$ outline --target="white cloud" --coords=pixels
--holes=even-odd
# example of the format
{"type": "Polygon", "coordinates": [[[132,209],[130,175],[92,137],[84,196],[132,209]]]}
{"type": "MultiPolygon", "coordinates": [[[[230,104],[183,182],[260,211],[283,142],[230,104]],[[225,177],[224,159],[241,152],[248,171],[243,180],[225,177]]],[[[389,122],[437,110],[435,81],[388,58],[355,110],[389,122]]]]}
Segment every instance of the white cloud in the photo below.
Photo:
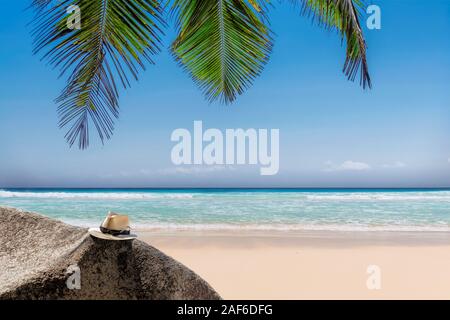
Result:
{"type": "Polygon", "coordinates": [[[151,175],[152,173],[152,171],[147,169],[143,169],[139,170],[139,173],[143,175],[151,175]]]}
{"type": "Polygon", "coordinates": [[[158,170],[142,169],[134,171],[121,171],[113,173],[107,173],[98,175],[99,178],[104,179],[123,178],[144,177],[172,175],[182,174],[186,175],[197,174],[203,174],[215,172],[226,171],[233,171],[237,169],[233,166],[219,165],[204,166],[194,165],[189,166],[176,166],[158,170]]]}
{"type": "Polygon", "coordinates": [[[406,164],[405,163],[400,161],[396,161],[396,162],[389,164],[384,164],[380,167],[385,168],[402,168],[406,166],[406,164]]]}
{"type": "Polygon", "coordinates": [[[125,177],[129,177],[133,175],[131,172],[125,171],[121,171],[119,172],[120,176],[125,177]]]}
{"type": "Polygon", "coordinates": [[[335,164],[331,161],[324,162],[326,167],[322,170],[327,172],[340,171],[359,171],[370,170],[371,166],[367,163],[349,160],[347,160],[340,164],[335,164]]]}
{"type": "Polygon", "coordinates": [[[158,171],[158,173],[165,175],[184,174],[199,174],[215,172],[230,170],[232,171],[236,169],[235,168],[230,166],[215,165],[213,166],[180,166],[163,169],[158,171]]]}

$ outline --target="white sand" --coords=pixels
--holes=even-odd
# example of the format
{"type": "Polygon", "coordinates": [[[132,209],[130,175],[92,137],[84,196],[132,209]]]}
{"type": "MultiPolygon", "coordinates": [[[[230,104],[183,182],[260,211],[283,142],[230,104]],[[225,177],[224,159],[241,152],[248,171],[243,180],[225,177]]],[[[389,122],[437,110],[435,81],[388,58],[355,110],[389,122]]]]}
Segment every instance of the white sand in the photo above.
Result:
{"type": "Polygon", "coordinates": [[[319,232],[304,234],[231,233],[203,232],[179,232],[170,234],[162,232],[139,232],[140,238],[175,258],[192,269],[206,280],[226,299],[450,299],[450,236],[442,233],[385,233],[341,233],[319,232]],[[371,265],[379,266],[381,273],[381,289],[369,290],[366,283],[369,277],[366,269],[371,265]]]}

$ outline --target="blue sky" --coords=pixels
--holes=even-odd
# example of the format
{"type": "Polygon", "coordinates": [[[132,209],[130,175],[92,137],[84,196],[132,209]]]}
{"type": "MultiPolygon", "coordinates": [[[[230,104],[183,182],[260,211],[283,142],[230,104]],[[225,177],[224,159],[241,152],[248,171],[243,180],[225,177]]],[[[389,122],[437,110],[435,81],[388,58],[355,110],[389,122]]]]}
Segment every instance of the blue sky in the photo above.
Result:
{"type": "Polygon", "coordinates": [[[273,53],[263,73],[249,90],[230,106],[208,103],[190,79],[174,62],[167,49],[175,34],[168,29],[163,52],[155,58],[156,65],[148,67],[130,89],[121,92],[120,102],[121,114],[113,139],[103,145],[94,142],[88,150],[69,149],[57,124],[56,106],[53,101],[65,83],[57,73],[31,53],[32,45],[29,23],[32,15],[24,10],[28,1],[5,1],[0,11],[0,171],[0,187],[169,187],[173,186],[216,187],[274,186],[293,187],[419,187],[450,186],[450,29],[450,1],[382,0],[367,2],[379,5],[382,11],[382,30],[365,30],[368,46],[368,56],[374,87],[369,91],[362,90],[357,83],[349,82],[341,72],[345,50],[336,34],[324,31],[286,5],[276,4],[270,14],[271,26],[276,35],[273,53]],[[259,166],[211,167],[187,167],[180,172],[171,162],[170,153],[174,143],[169,140],[175,128],[192,128],[194,120],[201,120],[206,128],[280,128],[280,171],[275,176],[259,176],[259,166]]]}

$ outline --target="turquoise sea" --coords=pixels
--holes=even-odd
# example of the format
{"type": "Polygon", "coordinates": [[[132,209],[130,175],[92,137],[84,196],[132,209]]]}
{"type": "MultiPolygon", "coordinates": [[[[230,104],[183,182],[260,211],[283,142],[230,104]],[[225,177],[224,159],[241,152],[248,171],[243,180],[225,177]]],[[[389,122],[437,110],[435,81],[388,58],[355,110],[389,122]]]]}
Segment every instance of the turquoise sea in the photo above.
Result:
{"type": "Polygon", "coordinates": [[[0,206],[9,206],[36,212],[74,224],[84,226],[97,226],[109,210],[128,214],[135,229],[179,229],[212,230],[234,229],[265,230],[332,230],[355,231],[450,231],[450,189],[0,189],[0,206]]]}

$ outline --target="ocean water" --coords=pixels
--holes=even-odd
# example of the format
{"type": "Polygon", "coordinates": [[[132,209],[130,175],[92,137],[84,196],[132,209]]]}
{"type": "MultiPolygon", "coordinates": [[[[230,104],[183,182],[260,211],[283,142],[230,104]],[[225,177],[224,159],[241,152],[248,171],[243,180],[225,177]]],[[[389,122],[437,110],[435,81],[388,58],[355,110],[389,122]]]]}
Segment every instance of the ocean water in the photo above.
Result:
{"type": "Polygon", "coordinates": [[[242,230],[331,230],[354,231],[450,231],[450,189],[260,189],[26,189],[0,189],[0,206],[9,206],[36,212],[80,226],[98,226],[106,214],[110,210],[130,215],[134,229],[242,230]]]}

